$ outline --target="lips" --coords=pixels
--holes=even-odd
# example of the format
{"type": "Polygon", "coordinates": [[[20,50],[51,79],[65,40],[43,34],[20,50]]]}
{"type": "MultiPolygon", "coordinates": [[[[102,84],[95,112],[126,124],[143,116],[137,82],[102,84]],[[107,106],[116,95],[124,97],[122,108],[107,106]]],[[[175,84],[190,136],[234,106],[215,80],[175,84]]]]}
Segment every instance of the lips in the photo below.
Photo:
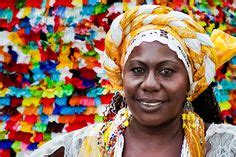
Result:
{"type": "Polygon", "coordinates": [[[149,112],[153,112],[160,109],[163,105],[163,104],[166,102],[162,100],[152,99],[142,98],[144,99],[138,99],[138,103],[143,110],[149,112]]]}
{"type": "Polygon", "coordinates": [[[140,103],[141,104],[145,106],[149,106],[152,107],[160,105],[162,102],[149,102],[139,101],[140,103]]]}

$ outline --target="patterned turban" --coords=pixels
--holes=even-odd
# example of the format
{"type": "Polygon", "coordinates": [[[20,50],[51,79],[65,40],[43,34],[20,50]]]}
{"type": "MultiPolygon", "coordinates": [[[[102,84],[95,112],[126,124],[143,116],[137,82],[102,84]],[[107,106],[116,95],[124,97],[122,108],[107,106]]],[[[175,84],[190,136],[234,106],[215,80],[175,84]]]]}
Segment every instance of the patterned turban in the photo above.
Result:
{"type": "MultiPolygon", "coordinates": [[[[179,58],[183,61],[188,73],[190,85],[189,97],[191,101],[206,89],[213,79],[217,68],[236,54],[236,38],[229,35],[219,30],[214,30],[210,38],[202,26],[201,26],[188,15],[181,12],[175,11],[168,7],[155,5],[141,5],[143,6],[138,6],[117,17],[113,22],[107,34],[105,41],[105,46],[107,58],[104,64],[107,74],[111,83],[116,90],[123,90],[122,76],[122,72],[125,62],[128,58],[127,53],[131,53],[133,48],[139,44],[133,45],[135,39],[141,38],[139,34],[149,34],[143,32],[152,32],[156,30],[158,34],[162,33],[162,35],[157,36],[156,40],[159,41],[160,36],[167,36],[173,37],[176,41],[175,42],[181,53],[177,53],[178,50],[171,45],[167,40],[163,42],[176,52],[179,58]],[[178,55],[183,52],[185,55],[178,55]]],[[[156,41],[155,40],[149,42],[156,41]]]]}

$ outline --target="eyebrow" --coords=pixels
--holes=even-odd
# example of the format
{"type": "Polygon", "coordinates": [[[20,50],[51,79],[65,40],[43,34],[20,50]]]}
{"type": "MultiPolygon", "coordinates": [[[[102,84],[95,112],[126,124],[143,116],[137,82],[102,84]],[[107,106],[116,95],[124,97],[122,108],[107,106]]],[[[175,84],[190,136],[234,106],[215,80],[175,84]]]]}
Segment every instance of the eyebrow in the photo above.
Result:
{"type": "Polygon", "coordinates": [[[127,62],[129,66],[131,64],[137,64],[135,63],[140,64],[145,64],[145,63],[139,60],[131,60],[127,62]]]}
{"type": "MultiPolygon", "coordinates": [[[[158,62],[158,65],[163,65],[171,63],[172,64],[178,65],[179,63],[177,61],[171,60],[164,60],[160,62],[158,62]]],[[[146,64],[146,63],[142,61],[138,60],[132,60],[128,62],[128,65],[137,64],[147,65],[146,64]]]]}

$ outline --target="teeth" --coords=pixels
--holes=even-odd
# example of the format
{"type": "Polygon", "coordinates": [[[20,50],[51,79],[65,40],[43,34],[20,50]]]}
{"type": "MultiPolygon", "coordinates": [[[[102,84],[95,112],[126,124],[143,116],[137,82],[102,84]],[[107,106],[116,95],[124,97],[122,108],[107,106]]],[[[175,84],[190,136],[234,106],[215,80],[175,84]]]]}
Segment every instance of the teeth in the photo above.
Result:
{"type": "Polygon", "coordinates": [[[140,101],[141,104],[147,106],[156,106],[161,104],[161,102],[153,103],[149,103],[140,101]]]}

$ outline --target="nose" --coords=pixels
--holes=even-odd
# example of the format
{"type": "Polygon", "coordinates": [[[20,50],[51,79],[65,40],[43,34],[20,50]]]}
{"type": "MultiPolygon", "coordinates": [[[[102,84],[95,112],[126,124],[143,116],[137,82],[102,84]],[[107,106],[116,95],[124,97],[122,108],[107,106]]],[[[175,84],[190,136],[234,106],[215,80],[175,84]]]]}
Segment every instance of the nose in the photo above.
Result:
{"type": "Polygon", "coordinates": [[[145,91],[153,92],[154,91],[159,91],[160,89],[160,82],[157,77],[154,72],[150,71],[145,77],[141,85],[141,88],[145,91]]]}

